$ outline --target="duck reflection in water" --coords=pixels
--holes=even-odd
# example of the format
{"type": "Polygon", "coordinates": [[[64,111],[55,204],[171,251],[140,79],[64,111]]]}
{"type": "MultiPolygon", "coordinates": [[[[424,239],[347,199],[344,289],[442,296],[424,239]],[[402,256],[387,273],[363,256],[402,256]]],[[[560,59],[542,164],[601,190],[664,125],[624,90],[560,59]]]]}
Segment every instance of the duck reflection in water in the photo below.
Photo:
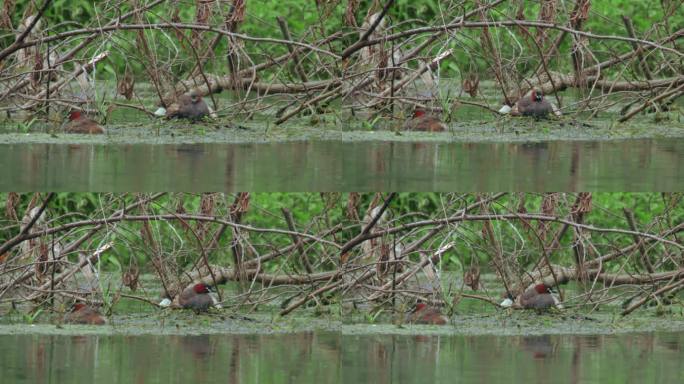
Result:
{"type": "Polygon", "coordinates": [[[541,336],[523,336],[522,338],[521,345],[522,349],[530,353],[534,359],[545,359],[554,355],[555,353],[554,347],[552,341],[551,336],[547,335],[543,335],[541,336]]]}
{"type": "Polygon", "coordinates": [[[209,335],[201,335],[197,336],[179,336],[181,346],[183,351],[187,352],[195,360],[205,360],[212,352],[212,347],[209,335]]]}

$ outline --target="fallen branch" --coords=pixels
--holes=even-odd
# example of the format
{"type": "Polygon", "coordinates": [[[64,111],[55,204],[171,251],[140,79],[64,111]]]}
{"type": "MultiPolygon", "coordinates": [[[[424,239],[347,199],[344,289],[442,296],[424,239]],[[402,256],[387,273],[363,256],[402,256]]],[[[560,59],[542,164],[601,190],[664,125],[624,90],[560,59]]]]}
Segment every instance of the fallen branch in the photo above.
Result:
{"type": "Polygon", "coordinates": [[[635,310],[643,305],[653,298],[660,296],[667,292],[671,292],[672,295],[684,288],[684,278],[670,284],[666,285],[652,293],[644,297],[636,302],[632,304],[621,313],[622,316],[625,316],[631,313],[635,310]]]}

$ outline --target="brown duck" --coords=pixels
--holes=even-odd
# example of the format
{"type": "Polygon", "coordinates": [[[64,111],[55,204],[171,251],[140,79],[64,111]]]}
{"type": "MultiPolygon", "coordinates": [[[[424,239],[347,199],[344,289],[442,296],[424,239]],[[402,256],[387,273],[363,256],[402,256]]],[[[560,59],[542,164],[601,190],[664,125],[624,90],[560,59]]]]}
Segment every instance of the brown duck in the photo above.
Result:
{"type": "Polygon", "coordinates": [[[189,92],[191,93],[179,96],[177,102],[169,107],[168,117],[186,118],[194,121],[199,120],[210,113],[209,108],[200,95],[199,95],[194,92],[189,92]]]}
{"type": "Polygon", "coordinates": [[[528,94],[524,96],[516,103],[516,108],[510,113],[513,115],[531,116],[537,118],[544,118],[554,113],[552,105],[545,99],[542,92],[537,89],[532,89],[528,94]]]}
{"type": "Polygon", "coordinates": [[[105,129],[94,121],[84,116],[81,111],[71,111],[69,117],[69,121],[66,125],[65,130],[67,133],[86,134],[103,134],[106,132],[105,129]]]}
{"type": "Polygon", "coordinates": [[[187,309],[192,309],[197,313],[209,311],[207,310],[216,304],[214,297],[211,295],[212,289],[210,286],[200,283],[184,288],[179,297],[178,303],[181,307],[187,309]]]}
{"type": "Polygon", "coordinates": [[[562,308],[558,300],[551,292],[548,286],[544,284],[538,284],[533,287],[529,288],[520,296],[519,301],[521,306],[526,309],[546,310],[553,307],[562,308]]]}
{"type": "Polygon", "coordinates": [[[72,307],[71,311],[65,315],[64,320],[65,323],[79,324],[102,325],[106,323],[105,319],[102,316],[97,309],[95,309],[83,303],[75,303],[72,307]]]}
{"type": "Polygon", "coordinates": [[[443,315],[439,309],[435,307],[431,307],[424,303],[417,303],[411,313],[409,317],[409,323],[419,324],[444,325],[448,323],[447,317],[443,315]]]}
{"type": "Polygon", "coordinates": [[[413,117],[404,123],[404,130],[418,131],[433,132],[442,132],[446,130],[446,125],[441,122],[439,118],[429,114],[427,114],[425,110],[421,108],[417,108],[414,112],[413,117]]]}

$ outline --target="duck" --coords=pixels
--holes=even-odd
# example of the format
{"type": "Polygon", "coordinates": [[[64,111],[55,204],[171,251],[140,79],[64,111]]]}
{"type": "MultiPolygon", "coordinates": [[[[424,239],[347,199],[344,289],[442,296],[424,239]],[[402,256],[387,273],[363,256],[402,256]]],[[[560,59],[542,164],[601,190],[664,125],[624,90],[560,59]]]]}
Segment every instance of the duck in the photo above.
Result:
{"type": "Polygon", "coordinates": [[[185,288],[179,296],[178,303],[181,308],[194,310],[196,313],[207,312],[210,307],[220,307],[216,298],[213,294],[213,290],[211,286],[202,283],[198,283],[185,288]]]}
{"type": "Polygon", "coordinates": [[[81,111],[75,110],[70,112],[69,116],[69,120],[65,126],[65,130],[67,133],[82,134],[103,134],[107,131],[101,126],[91,119],[90,119],[83,115],[81,111]]]}
{"type": "Polygon", "coordinates": [[[544,284],[536,284],[536,285],[527,289],[519,298],[520,304],[524,309],[532,309],[543,310],[551,308],[562,308],[558,298],[550,292],[550,287],[544,284]]]}
{"type": "Polygon", "coordinates": [[[536,284],[528,289],[516,298],[516,297],[509,293],[505,295],[504,300],[499,305],[504,308],[508,308],[512,307],[517,308],[543,310],[553,308],[562,309],[563,307],[558,298],[551,292],[551,288],[544,284],[536,284]]]}
{"type": "Polygon", "coordinates": [[[106,320],[104,318],[97,309],[94,308],[83,303],[75,303],[72,307],[70,312],[64,316],[64,323],[79,324],[102,325],[106,324],[106,320]]]}
{"type": "Polygon", "coordinates": [[[524,96],[518,100],[515,106],[511,111],[511,115],[516,116],[522,115],[523,116],[531,116],[537,118],[545,118],[550,114],[555,114],[552,104],[545,99],[541,90],[534,88],[524,96]]]}
{"type": "Polygon", "coordinates": [[[190,93],[179,96],[176,103],[172,104],[169,108],[167,115],[168,117],[185,118],[193,121],[197,121],[210,114],[210,110],[207,104],[197,92],[191,91],[190,93]]]}
{"type": "Polygon", "coordinates": [[[444,325],[448,323],[448,318],[442,314],[439,308],[429,306],[424,303],[417,303],[412,311],[408,319],[410,323],[419,324],[444,325]]]}
{"type": "Polygon", "coordinates": [[[440,121],[440,119],[430,114],[427,114],[426,110],[422,108],[415,108],[412,118],[406,121],[403,126],[404,130],[418,131],[433,132],[442,132],[446,130],[446,125],[440,121]]]}

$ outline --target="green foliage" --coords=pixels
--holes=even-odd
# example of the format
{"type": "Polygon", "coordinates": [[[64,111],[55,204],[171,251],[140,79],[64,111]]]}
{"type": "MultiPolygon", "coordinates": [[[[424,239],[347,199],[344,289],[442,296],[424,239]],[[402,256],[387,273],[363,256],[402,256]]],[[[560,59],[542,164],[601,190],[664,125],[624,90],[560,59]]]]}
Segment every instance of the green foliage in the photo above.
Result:
{"type": "MultiPolygon", "coordinates": [[[[286,19],[293,39],[312,42],[340,31],[346,34],[342,40],[331,43],[327,48],[338,52],[358,40],[358,32],[344,24],[347,2],[313,2],[309,0],[268,0],[255,3],[247,1],[245,18],[239,27],[239,32],[256,37],[283,38],[275,18],[281,16],[286,19]]],[[[655,40],[684,27],[684,13],[677,11],[677,2],[656,0],[638,1],[610,0],[599,2],[591,2],[590,15],[582,29],[598,35],[626,35],[621,19],[624,14],[632,19],[638,35],[655,40]]],[[[132,9],[134,2],[117,1],[55,0],[45,15],[44,22],[52,34],[95,25],[111,20],[132,9]]],[[[387,15],[394,32],[452,20],[476,7],[476,3],[398,0],[387,15]]],[[[98,65],[98,75],[109,80],[114,79],[129,66],[138,77],[147,76],[146,69],[150,63],[137,41],[138,31],[121,31],[111,35],[101,44],[94,44],[91,48],[99,51],[108,50],[113,53],[106,61],[98,65]]],[[[196,61],[189,45],[194,38],[191,31],[156,30],[143,32],[150,50],[172,76],[179,76],[193,67],[196,61]]],[[[449,46],[455,50],[453,57],[442,64],[441,70],[445,75],[454,76],[464,72],[477,72],[489,75],[490,60],[482,54],[481,29],[465,29],[454,32],[449,46]]],[[[497,48],[502,56],[517,61],[517,69],[525,73],[538,67],[537,48],[531,40],[537,33],[535,28],[521,29],[491,28],[490,32],[497,48]]],[[[167,2],[170,6],[158,6],[138,20],[130,19],[125,22],[141,22],[154,23],[175,20],[185,23],[196,22],[195,1],[167,2]]],[[[288,52],[282,44],[257,44],[247,43],[242,48],[255,60],[260,61],[288,52]]],[[[622,42],[593,42],[597,60],[614,57],[616,51],[632,50],[630,46],[622,42]]],[[[220,73],[227,71],[226,60],[221,59],[229,49],[227,39],[221,38],[215,50],[216,60],[210,60],[206,69],[220,73]]],[[[511,20],[518,10],[514,3],[509,6],[501,5],[487,16],[493,20],[511,20]]],[[[523,17],[528,20],[536,20],[540,17],[539,2],[525,2],[523,17]]],[[[564,3],[556,8],[556,24],[566,24],[573,5],[564,3]]],[[[31,2],[19,2],[12,17],[13,25],[18,25],[31,2]]],[[[372,2],[362,2],[355,14],[357,24],[361,26],[372,2]]],[[[566,70],[571,69],[571,64],[566,55],[562,53],[552,64],[566,70]]],[[[208,23],[218,26],[224,26],[223,15],[214,14],[208,23]]],[[[572,48],[570,39],[566,37],[560,52],[569,52],[572,48]]],[[[427,37],[423,34],[410,43],[415,45],[427,37]]],[[[228,13],[230,4],[226,3],[220,13],[228,13]]],[[[553,40],[560,32],[554,31],[549,33],[553,40]]],[[[274,74],[261,73],[262,79],[274,74]]],[[[303,65],[312,66],[316,64],[304,61],[303,65]]],[[[94,54],[86,51],[84,58],[94,54]]],[[[648,60],[658,60],[656,54],[648,60]]],[[[438,44],[435,49],[447,48],[438,44]]],[[[207,42],[212,34],[205,34],[207,42]]],[[[425,55],[436,54],[427,51],[425,55]]]]}
{"type": "MultiPolygon", "coordinates": [[[[196,262],[201,251],[196,236],[204,236],[203,245],[219,226],[211,222],[202,227],[195,221],[153,220],[148,223],[153,246],[143,237],[143,221],[112,222],[89,246],[94,249],[99,243],[112,242],[115,248],[103,256],[100,267],[106,270],[125,271],[134,258],[139,266],[151,268],[148,261],[158,256],[157,249],[164,255],[174,254],[175,265],[181,268],[196,262]]],[[[359,234],[362,223],[348,217],[349,193],[251,193],[250,206],[241,223],[252,227],[288,229],[281,209],[286,208],[292,213],[297,231],[317,235],[337,225],[346,228],[328,239],[342,244],[359,234]]],[[[684,221],[684,211],[680,194],[634,193],[593,193],[591,210],[584,217],[584,224],[595,227],[629,229],[622,209],[630,209],[634,214],[638,231],[659,233],[684,221]]],[[[442,266],[448,269],[462,271],[474,263],[481,265],[489,263],[496,251],[483,230],[485,221],[469,221],[453,224],[424,247],[432,250],[447,242],[453,242],[456,246],[443,257],[442,266]]],[[[130,194],[124,195],[88,193],[58,193],[48,206],[48,219],[53,227],[76,221],[108,217],[115,211],[136,203],[143,195],[130,194]]],[[[472,194],[400,193],[391,204],[388,219],[391,226],[450,217],[458,210],[475,203],[478,197],[472,194]]],[[[521,268],[538,261],[540,256],[539,222],[531,221],[529,226],[518,220],[495,220],[490,223],[494,237],[507,258],[513,256],[521,268]]],[[[201,196],[196,194],[167,194],[142,210],[134,210],[133,215],[161,215],[175,212],[200,213],[201,196]]],[[[542,213],[543,194],[511,194],[491,205],[485,210],[475,210],[468,214],[509,214],[517,212],[542,213]]],[[[292,237],[279,234],[262,234],[246,231],[250,242],[261,255],[292,244],[292,237]]],[[[218,249],[207,254],[211,263],[230,265],[233,261],[231,246],[232,236],[229,229],[221,238],[218,249]]],[[[575,239],[571,231],[561,240],[561,249],[552,253],[554,263],[574,264],[573,244],[575,239]]],[[[609,241],[593,240],[602,253],[633,244],[633,236],[626,234],[610,234],[609,241]]],[[[319,246],[312,246],[307,252],[310,261],[324,269],[336,269],[335,255],[321,253],[319,246]]],[[[276,259],[263,266],[267,271],[283,270],[293,272],[301,270],[301,262],[290,257],[276,259]]],[[[233,195],[215,195],[213,216],[226,219],[228,210],[234,199],[233,195]]],[[[553,215],[563,218],[568,217],[576,196],[572,194],[560,194],[553,215]]],[[[16,235],[20,227],[6,217],[0,223],[0,243],[16,235]]],[[[356,214],[362,220],[376,193],[361,193],[356,214]]],[[[22,194],[16,212],[19,219],[25,214],[33,194],[22,194]]],[[[563,223],[547,223],[545,245],[561,228],[563,223]]],[[[405,242],[422,236],[429,228],[417,228],[405,242]]],[[[387,239],[390,243],[401,240],[406,232],[387,239]]],[[[0,207],[7,203],[7,194],[0,194],[0,207]]],[[[656,245],[652,252],[659,253],[663,245],[656,245]]],[[[81,229],[68,237],[74,238],[82,233],[81,229]]],[[[604,236],[586,230],[588,236],[604,236]]],[[[44,194],[35,200],[39,204],[45,198],[44,194]]],[[[665,268],[674,267],[667,260],[665,268]]],[[[248,257],[258,256],[250,253],[248,257]]]]}
{"type": "Polygon", "coordinates": [[[34,323],[36,319],[38,319],[40,315],[43,311],[43,309],[39,307],[35,310],[31,312],[23,313],[22,315],[23,319],[26,324],[32,324],[34,323]]]}

